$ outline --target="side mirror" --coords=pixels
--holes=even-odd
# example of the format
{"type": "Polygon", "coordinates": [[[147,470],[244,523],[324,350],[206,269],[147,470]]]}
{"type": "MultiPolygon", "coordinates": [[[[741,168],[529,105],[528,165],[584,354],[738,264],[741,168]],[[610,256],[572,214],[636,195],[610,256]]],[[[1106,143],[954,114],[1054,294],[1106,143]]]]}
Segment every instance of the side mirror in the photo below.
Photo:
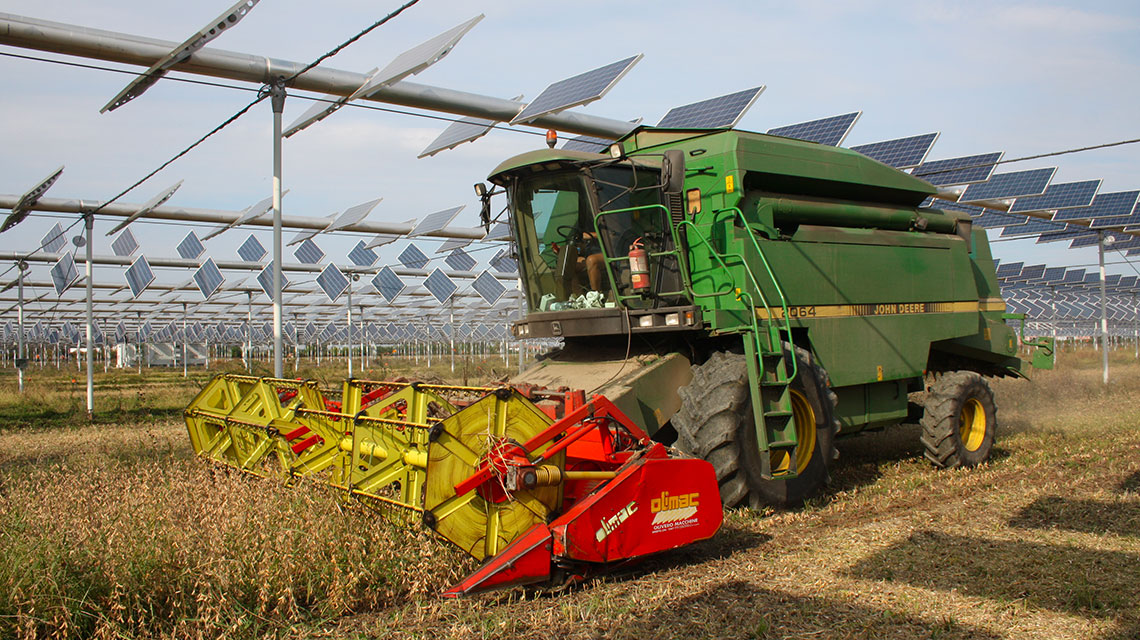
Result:
{"type": "Polygon", "coordinates": [[[662,166],[662,184],[663,190],[667,193],[679,193],[684,189],[685,172],[685,162],[684,151],[677,149],[673,149],[664,151],[664,158],[662,166]]]}

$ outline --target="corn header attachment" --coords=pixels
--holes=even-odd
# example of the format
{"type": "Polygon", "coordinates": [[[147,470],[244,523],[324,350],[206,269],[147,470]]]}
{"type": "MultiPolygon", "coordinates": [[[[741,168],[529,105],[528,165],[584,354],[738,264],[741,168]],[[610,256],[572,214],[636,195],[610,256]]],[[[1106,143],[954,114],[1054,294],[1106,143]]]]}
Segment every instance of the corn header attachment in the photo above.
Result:
{"type": "Polygon", "coordinates": [[[192,445],[197,455],[248,473],[292,482],[303,477],[325,483],[386,512],[406,515],[485,563],[445,594],[455,596],[520,584],[572,581],[623,562],[712,537],[723,518],[715,472],[709,462],[680,457],[651,438],[602,395],[587,400],[582,391],[468,387],[357,380],[346,381],[339,392],[321,390],[315,382],[222,374],[212,379],[184,411],[192,445]]]}

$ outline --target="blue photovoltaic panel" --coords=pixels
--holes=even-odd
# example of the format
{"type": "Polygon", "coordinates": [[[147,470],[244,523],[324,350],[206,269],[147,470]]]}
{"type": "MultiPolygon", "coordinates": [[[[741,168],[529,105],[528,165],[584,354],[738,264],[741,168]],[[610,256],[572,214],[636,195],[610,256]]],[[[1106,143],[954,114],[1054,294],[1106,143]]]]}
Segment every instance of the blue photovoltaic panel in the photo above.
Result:
{"type": "Polygon", "coordinates": [[[437,268],[430,273],[423,283],[434,298],[441,304],[445,302],[457,289],[457,285],[441,270],[437,268]]]}
{"type": "Polygon", "coordinates": [[[132,292],[132,297],[136,297],[141,293],[154,281],[155,277],[149,264],[144,256],[138,256],[125,272],[125,277],[128,285],[132,292]]]}
{"type": "Polygon", "coordinates": [[[1093,246],[1097,245],[1099,240],[1099,234],[1079,236],[1073,239],[1070,243],[1070,248],[1079,248],[1093,246]]]}
{"type": "Polygon", "coordinates": [[[1026,224],[1005,227],[1000,237],[1005,237],[1043,233],[1059,231],[1064,231],[1067,225],[1063,223],[1056,223],[1045,220],[1030,218],[1026,224]]]}
{"type": "Polygon", "coordinates": [[[209,299],[221,286],[225,280],[211,257],[195,271],[193,279],[199,290],[206,299],[209,299]]]}
{"type": "Polygon", "coordinates": [[[509,254],[507,250],[502,249],[488,262],[493,268],[501,273],[514,273],[518,271],[517,263],[509,254]]]}
{"type": "Polygon", "coordinates": [[[673,108],[658,122],[657,127],[668,128],[730,128],[736,125],[744,114],[764,90],[764,85],[742,91],[710,99],[673,108]]]}
{"type": "Polygon", "coordinates": [[[1023,262],[1014,262],[1012,263],[1002,263],[997,269],[996,275],[1000,278],[1007,278],[1019,275],[1024,264],[1023,262]]]}
{"type": "Polygon", "coordinates": [[[62,295],[79,277],[72,253],[66,253],[50,268],[50,273],[57,295],[62,295]]]}
{"type": "Polygon", "coordinates": [[[429,261],[428,257],[417,247],[413,244],[410,244],[399,254],[398,259],[402,265],[410,269],[423,269],[428,265],[429,261]]]}
{"type": "Polygon", "coordinates": [[[926,134],[850,147],[850,149],[883,163],[898,169],[912,168],[921,164],[924,160],[940,134],[936,132],[926,134]]]}
{"type": "Polygon", "coordinates": [[[1052,267],[1045,270],[1042,277],[1047,282],[1058,282],[1064,277],[1067,267],[1052,267]]]}
{"type": "Polygon", "coordinates": [[[349,282],[346,276],[334,265],[330,264],[323,269],[316,279],[317,283],[324,292],[332,303],[349,287],[349,282]]]}
{"type": "Polygon", "coordinates": [[[462,249],[455,249],[445,258],[445,262],[453,269],[459,271],[470,271],[477,263],[469,254],[462,249]]]}
{"type": "Polygon", "coordinates": [[[1054,183],[1049,185],[1042,195],[1023,197],[1017,199],[1010,209],[1011,213],[1038,211],[1084,207],[1091,204],[1101,184],[1101,179],[1066,183],[1054,183]]]}
{"type": "Polygon", "coordinates": [[[982,182],[988,180],[997,162],[1001,159],[1003,152],[990,153],[924,162],[912,171],[912,175],[927,181],[936,186],[941,186],[982,182]]]}
{"type": "Polygon", "coordinates": [[[198,238],[194,231],[190,231],[177,246],[176,249],[181,257],[188,260],[192,260],[196,259],[206,251],[202,243],[198,238]]]}
{"type": "Polygon", "coordinates": [[[1098,229],[1111,228],[1121,229],[1125,227],[1134,227],[1140,224],[1140,203],[1137,203],[1130,214],[1122,217],[1099,217],[1091,221],[1090,228],[1098,229]]]}
{"type": "Polygon", "coordinates": [[[614,141],[609,139],[587,136],[582,135],[571,138],[561,147],[564,150],[570,150],[594,153],[604,153],[614,141]]]}
{"type": "Polygon", "coordinates": [[[138,244],[129,228],[127,228],[120,233],[112,243],[112,249],[115,256],[124,257],[132,255],[138,248],[138,244]]]}
{"type": "Polygon", "coordinates": [[[364,241],[358,241],[354,248],[349,252],[348,257],[355,265],[362,267],[369,267],[373,265],[378,258],[377,254],[370,249],[366,248],[364,241]]]}
{"type": "Polygon", "coordinates": [[[984,214],[972,220],[974,226],[985,228],[996,228],[1027,224],[1028,218],[1020,215],[1011,215],[991,210],[987,210],[984,214]]]}
{"type": "Polygon", "coordinates": [[[1056,171],[1056,167],[1031,170],[994,174],[984,183],[973,184],[966,188],[959,201],[964,202],[1010,198],[1043,194],[1056,171]]]}
{"type": "Polygon", "coordinates": [[[831,117],[769,129],[767,134],[814,142],[830,146],[839,146],[846,137],[862,112],[854,112],[831,117]]]}
{"type": "Polygon", "coordinates": [[[256,262],[260,260],[268,253],[252,233],[243,244],[238,248],[237,253],[242,260],[249,262],[256,262]]]}
{"type": "Polygon", "coordinates": [[[41,239],[41,246],[46,253],[53,254],[60,253],[66,245],[66,241],[62,227],[59,223],[56,223],[52,229],[41,239]]]}
{"type": "Polygon", "coordinates": [[[1108,192],[1096,194],[1090,206],[1058,211],[1053,217],[1053,221],[1083,220],[1127,216],[1132,212],[1140,195],[1140,191],[1123,191],[1119,192],[1108,192]]]}
{"type": "Polygon", "coordinates": [[[1036,241],[1036,243],[1045,243],[1057,241],[1068,240],[1077,237],[1091,234],[1095,236],[1096,232],[1083,227],[1069,225],[1069,228],[1063,231],[1044,233],[1041,234],[1036,241]]]}
{"type": "Polygon", "coordinates": [[[317,264],[325,257],[325,253],[310,239],[305,239],[294,252],[295,257],[301,262],[305,264],[317,264]]]}
{"type": "Polygon", "coordinates": [[[405,283],[388,267],[384,266],[376,275],[371,282],[374,287],[381,296],[383,296],[388,303],[393,303],[397,297],[406,287],[405,283]]]}
{"type": "Polygon", "coordinates": [[[435,232],[443,229],[451,222],[464,207],[465,205],[455,207],[427,215],[419,222],[407,236],[413,237],[435,232]]]}
{"type": "Polygon", "coordinates": [[[932,198],[928,198],[921,206],[945,210],[951,210],[966,213],[973,217],[979,217],[987,211],[982,207],[974,205],[964,204],[952,201],[932,198]]]}
{"type": "Polygon", "coordinates": [[[471,117],[464,117],[451,124],[419,154],[418,158],[423,158],[455,147],[463,143],[475,140],[487,134],[494,125],[494,121],[471,117]]]}
{"type": "Polygon", "coordinates": [[[333,222],[328,225],[323,232],[328,233],[342,230],[346,228],[362,222],[367,216],[379,203],[383,199],[376,199],[349,208],[334,218],[333,222]]]}
{"type": "MultiPolygon", "coordinates": [[[[1127,236],[1126,239],[1122,239],[1106,245],[1106,250],[1117,251],[1131,250],[1133,249],[1140,248],[1140,238],[1133,236],[1127,236]]],[[[1136,278],[1136,276],[1129,276],[1132,278],[1136,278]]]]}
{"type": "MultiPolygon", "coordinates": [[[[273,300],[273,270],[274,264],[272,261],[260,271],[257,277],[257,281],[265,294],[270,300],[273,300]]],[[[289,282],[284,270],[281,275],[281,286],[283,291],[288,286],[289,282]]]]}
{"type": "Polygon", "coordinates": [[[1041,278],[1046,268],[1046,265],[1042,264],[1038,265],[1024,266],[1019,276],[1019,279],[1030,280],[1041,278]]]}
{"type": "Polygon", "coordinates": [[[447,253],[455,249],[466,247],[471,244],[472,240],[466,239],[448,239],[439,247],[435,250],[434,254],[447,253]]]}
{"type": "Polygon", "coordinates": [[[488,304],[493,305],[499,300],[506,291],[506,288],[488,271],[483,271],[475,280],[472,286],[476,291],[488,304]]]}
{"type": "Polygon", "coordinates": [[[511,238],[510,224],[503,222],[499,222],[492,226],[490,230],[483,239],[485,241],[495,241],[510,240],[511,238]]]}
{"type": "Polygon", "coordinates": [[[516,116],[509,124],[515,124],[532,120],[541,116],[590,102],[599,99],[642,58],[640,54],[552,84],[545,89],[516,116]]]}

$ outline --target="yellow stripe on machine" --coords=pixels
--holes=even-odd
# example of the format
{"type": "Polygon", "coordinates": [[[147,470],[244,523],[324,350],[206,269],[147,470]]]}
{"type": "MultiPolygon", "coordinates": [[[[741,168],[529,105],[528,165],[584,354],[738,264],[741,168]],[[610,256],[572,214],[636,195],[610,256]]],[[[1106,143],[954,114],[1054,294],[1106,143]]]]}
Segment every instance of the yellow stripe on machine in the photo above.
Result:
{"type": "MultiPolygon", "coordinates": [[[[999,298],[989,298],[981,300],[942,302],[918,302],[823,305],[788,305],[788,315],[793,319],[802,319],[885,316],[923,314],[932,313],[953,313],[1005,311],[1006,307],[1005,302],[999,298]]],[[[767,309],[757,308],[756,313],[759,320],[784,319],[784,308],[767,309]]]]}

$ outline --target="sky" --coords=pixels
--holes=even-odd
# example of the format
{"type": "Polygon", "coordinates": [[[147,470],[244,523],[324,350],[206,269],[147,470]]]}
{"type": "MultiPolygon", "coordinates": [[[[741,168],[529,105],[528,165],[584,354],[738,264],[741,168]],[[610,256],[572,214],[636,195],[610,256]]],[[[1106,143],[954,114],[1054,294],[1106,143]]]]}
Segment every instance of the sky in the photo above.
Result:
{"type": "MultiPolygon", "coordinates": [[[[487,15],[447,57],[411,81],[496,97],[533,99],[547,84],[640,53],[646,57],[604,98],[578,110],[607,118],[656,122],[669,108],[759,85],[768,87],[737,126],[754,131],[859,110],[863,112],[844,146],[941,131],[929,160],[998,150],[1015,158],[1140,137],[1140,5],[1134,2],[702,2],[698,3],[582,0],[573,2],[424,0],[322,65],[362,73],[481,12],[487,15]]],[[[98,109],[127,84],[131,76],[0,56],[0,193],[19,195],[62,163],[67,168],[48,196],[100,200],[118,193],[252,100],[249,92],[162,80],[140,98],[109,114],[98,109]]],[[[466,204],[453,226],[476,226],[479,207],[471,186],[507,157],[544,146],[540,130],[519,126],[422,160],[415,157],[448,123],[417,116],[347,108],[284,142],[285,215],[325,216],[375,198],[384,198],[368,220],[398,222],[466,204]]],[[[186,180],[169,204],[238,211],[271,194],[271,112],[266,102],[121,200],[139,204],[178,180],[186,180]]],[[[262,0],[243,21],[211,43],[211,47],[306,63],[395,8],[398,2],[262,0]]],[[[1,0],[2,12],[180,42],[230,5],[230,0],[178,3],[131,0],[1,0]]],[[[1000,171],[1058,166],[1055,183],[1103,177],[1102,192],[1140,188],[1140,144],[1005,165],[1000,171]]],[[[1095,264],[1096,250],[1022,241],[994,243],[994,257],[1061,266],[1095,264]]],[[[146,256],[174,256],[174,245],[192,227],[141,221],[132,226],[146,256]]],[[[27,250],[59,219],[37,215],[0,237],[0,251],[27,250]]],[[[206,243],[210,256],[228,260],[251,231],[237,230],[206,243]]],[[[323,236],[317,243],[342,264],[356,238],[323,236]]],[[[95,253],[111,253],[105,234],[119,219],[96,220],[95,253]]],[[[287,99],[284,121],[290,123],[309,107],[309,100],[287,99]]],[[[90,63],[89,61],[1,46],[0,52],[90,63]]],[[[157,270],[159,282],[182,282],[188,274],[157,270]]],[[[1109,265],[1109,273],[1138,274],[1130,264],[1109,265]]],[[[118,270],[96,271],[96,279],[121,279],[118,270]]],[[[138,71],[139,67],[93,62],[100,66],[138,71]]],[[[492,252],[475,253],[483,269],[492,252]]],[[[270,232],[252,230],[267,247],[270,232]]],[[[390,246],[380,262],[396,262],[390,246]]]]}

